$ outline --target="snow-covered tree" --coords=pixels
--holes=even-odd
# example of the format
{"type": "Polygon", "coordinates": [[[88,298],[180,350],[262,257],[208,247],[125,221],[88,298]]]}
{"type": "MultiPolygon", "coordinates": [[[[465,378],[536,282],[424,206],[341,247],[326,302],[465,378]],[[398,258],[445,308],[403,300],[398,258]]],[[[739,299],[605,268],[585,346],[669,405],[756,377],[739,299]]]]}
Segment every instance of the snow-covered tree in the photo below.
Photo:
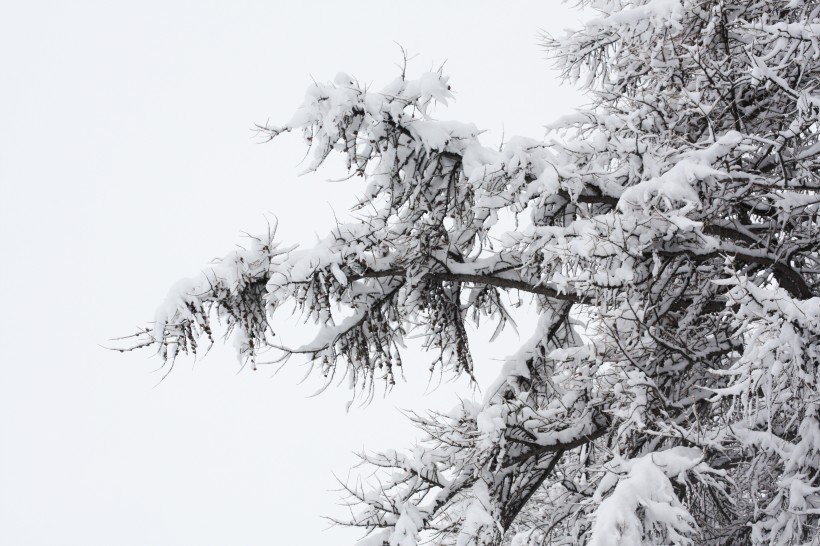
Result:
{"type": "Polygon", "coordinates": [[[510,321],[508,294],[524,294],[538,323],[528,340],[510,357],[481,402],[463,402],[450,413],[414,417],[427,438],[413,450],[363,455],[367,463],[385,469],[377,483],[348,485],[354,516],[345,523],[365,529],[364,545],[411,546],[426,540],[459,546],[567,544],[788,545],[817,543],[820,538],[820,223],[820,2],[803,0],[581,0],[595,16],[563,37],[545,37],[545,47],[566,78],[586,91],[589,105],[551,124],[545,139],[511,138],[498,151],[481,145],[475,125],[437,119],[432,107],[452,99],[448,79],[441,71],[399,78],[377,92],[346,75],[310,86],[302,106],[285,126],[261,128],[269,137],[300,130],[312,152],[314,170],[332,153],[341,153],[362,197],[352,222],[340,225],[312,249],[284,246],[270,233],[225,257],[202,275],[178,286],[151,326],[137,334],[132,347],[155,346],[167,362],[211,339],[214,318],[235,335],[240,355],[252,362],[264,352],[304,355],[329,382],[345,375],[356,392],[368,397],[379,380],[392,385],[401,374],[405,337],[419,334],[438,367],[472,377],[474,367],[490,365],[471,354],[467,325],[494,318],[502,330],[510,321]],[[301,347],[279,347],[268,318],[292,303],[319,326],[315,340],[301,347]]]}

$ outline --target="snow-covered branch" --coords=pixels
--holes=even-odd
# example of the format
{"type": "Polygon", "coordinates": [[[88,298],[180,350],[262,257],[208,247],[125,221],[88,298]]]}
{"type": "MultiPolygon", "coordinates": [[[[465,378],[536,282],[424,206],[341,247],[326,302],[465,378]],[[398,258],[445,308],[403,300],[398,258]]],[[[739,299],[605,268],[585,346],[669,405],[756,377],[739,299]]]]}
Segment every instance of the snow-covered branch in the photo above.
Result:
{"type": "Polygon", "coordinates": [[[820,4],[808,1],[728,3],[722,0],[580,0],[595,16],[562,37],[545,37],[545,47],[563,75],[586,91],[591,104],[550,124],[546,139],[510,138],[499,150],[483,146],[476,126],[437,118],[453,95],[442,69],[410,78],[406,72],[378,91],[345,74],[309,86],[303,104],[285,125],[260,128],[271,140],[286,132],[300,132],[311,152],[310,171],[335,152],[345,157],[351,184],[362,181],[354,221],[339,225],[311,249],[285,246],[268,233],[174,288],[151,326],[141,329],[127,348],[154,346],[167,362],[213,337],[215,318],[235,337],[240,357],[254,361],[266,350],[279,359],[302,353],[329,379],[346,374],[354,388],[370,394],[376,378],[394,384],[408,335],[418,335],[436,366],[467,375],[487,363],[471,351],[468,327],[490,316],[501,330],[512,323],[507,295],[521,293],[537,323],[531,338],[509,357],[483,402],[465,401],[448,414],[415,417],[426,437],[415,450],[362,456],[381,471],[379,482],[346,486],[355,510],[349,523],[371,533],[362,544],[413,546],[429,538],[438,544],[475,545],[809,544],[820,527],[820,192],[820,4]],[[294,306],[317,329],[315,340],[299,348],[276,343],[274,321],[284,306],[294,306]]]}

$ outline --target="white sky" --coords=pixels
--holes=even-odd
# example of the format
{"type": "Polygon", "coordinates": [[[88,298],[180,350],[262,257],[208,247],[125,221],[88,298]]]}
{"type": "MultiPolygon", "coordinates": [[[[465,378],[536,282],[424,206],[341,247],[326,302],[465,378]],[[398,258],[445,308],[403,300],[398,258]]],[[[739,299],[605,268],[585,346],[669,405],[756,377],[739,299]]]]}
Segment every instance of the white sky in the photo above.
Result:
{"type": "MultiPolygon", "coordinates": [[[[296,136],[261,145],[249,129],[257,122],[289,120],[311,79],[330,80],[340,70],[379,87],[397,75],[398,42],[418,57],[410,65],[410,75],[446,63],[458,101],[436,116],[473,122],[489,131],[485,143],[496,144],[502,132],[541,137],[542,126],[578,102],[571,88],[559,86],[537,43],[539,28],[557,32],[578,22],[578,14],[554,1],[536,2],[298,2],[8,2],[0,18],[0,240],[4,257],[0,277],[5,311],[0,318],[0,545],[155,545],[346,544],[361,533],[327,526],[318,516],[340,514],[332,472],[344,478],[357,448],[410,447],[415,434],[394,407],[448,408],[458,402],[448,385],[424,396],[428,358],[421,354],[406,359],[411,384],[398,386],[387,399],[344,413],[349,392],[342,388],[308,399],[319,383],[315,377],[297,386],[302,370],[294,364],[273,378],[268,370],[240,372],[230,350],[217,346],[205,360],[180,359],[174,372],[160,385],[159,361],[146,353],[119,355],[99,348],[109,338],[130,333],[147,322],[175,279],[190,275],[241,241],[240,231],[263,232],[267,216],[278,216],[284,241],[308,243],[331,226],[333,209],[341,217],[360,189],[360,182],[326,183],[344,174],[333,161],[317,176],[297,177],[304,148],[296,136]]],[[[515,336],[479,352],[480,375],[491,378],[501,357],[515,349],[515,336]]]]}

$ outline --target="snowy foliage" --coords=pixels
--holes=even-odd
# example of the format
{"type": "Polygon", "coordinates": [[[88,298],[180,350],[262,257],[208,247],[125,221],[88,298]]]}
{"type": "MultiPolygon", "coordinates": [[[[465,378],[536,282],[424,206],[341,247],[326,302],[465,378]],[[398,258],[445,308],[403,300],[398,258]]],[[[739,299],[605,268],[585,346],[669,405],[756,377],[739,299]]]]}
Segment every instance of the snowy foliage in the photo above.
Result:
{"type": "Polygon", "coordinates": [[[509,321],[508,293],[528,294],[538,324],[531,338],[505,362],[501,375],[480,403],[464,402],[450,413],[414,417],[427,439],[414,449],[361,456],[384,471],[377,483],[348,485],[354,524],[369,533],[361,545],[413,546],[426,540],[449,545],[788,545],[809,544],[820,535],[820,271],[818,267],[820,188],[820,3],[805,0],[744,2],[716,0],[582,0],[595,16],[564,37],[545,37],[545,46],[565,78],[586,91],[590,105],[551,124],[546,139],[511,138],[498,150],[482,146],[476,126],[433,118],[452,97],[447,77],[440,70],[413,79],[404,74],[381,90],[368,89],[346,74],[310,86],[301,107],[285,126],[262,128],[271,137],[299,130],[312,151],[312,170],[333,153],[344,154],[351,177],[364,181],[356,222],[340,225],[312,249],[282,247],[271,233],[174,290],[152,326],[136,335],[134,346],[155,346],[169,362],[181,351],[195,351],[216,317],[235,334],[239,354],[252,362],[266,351],[305,355],[328,380],[346,374],[356,390],[368,397],[379,380],[392,384],[401,373],[405,337],[418,334],[440,367],[465,375],[484,364],[471,355],[466,325],[493,318],[502,330],[509,321]],[[267,317],[293,303],[320,327],[315,340],[301,347],[278,347],[267,317]],[[580,319],[588,325],[583,338],[574,326],[580,319]]]}

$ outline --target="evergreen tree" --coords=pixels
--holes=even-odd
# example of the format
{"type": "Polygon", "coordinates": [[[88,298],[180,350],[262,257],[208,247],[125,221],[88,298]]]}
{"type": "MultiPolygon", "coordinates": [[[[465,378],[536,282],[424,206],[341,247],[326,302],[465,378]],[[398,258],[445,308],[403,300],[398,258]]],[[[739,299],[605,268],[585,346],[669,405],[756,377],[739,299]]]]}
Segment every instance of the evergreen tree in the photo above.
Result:
{"type": "Polygon", "coordinates": [[[364,528],[366,545],[413,546],[426,539],[459,546],[564,544],[793,545],[814,543],[820,535],[820,280],[818,207],[820,203],[820,91],[820,3],[812,1],[634,0],[581,0],[595,17],[565,37],[545,37],[545,47],[567,80],[583,87],[590,105],[552,124],[546,139],[512,138],[498,151],[481,145],[475,125],[434,119],[431,106],[451,99],[448,79],[440,70],[411,79],[404,73],[381,91],[371,91],[346,74],[309,87],[302,105],[286,126],[261,128],[271,139],[285,131],[301,131],[312,152],[314,170],[333,152],[344,154],[350,174],[366,184],[354,221],[339,226],[310,250],[281,246],[271,232],[182,286],[159,312],[155,323],[135,336],[133,347],[156,346],[167,362],[211,336],[214,316],[234,332],[241,356],[252,361],[264,351],[305,355],[329,381],[346,373],[357,392],[368,397],[379,380],[392,385],[402,366],[403,338],[418,333],[441,368],[469,376],[482,363],[471,354],[466,325],[492,318],[501,330],[510,322],[507,293],[528,294],[538,327],[507,362],[482,402],[463,402],[450,413],[414,417],[427,439],[414,450],[362,456],[385,473],[377,483],[347,487],[355,514],[346,524],[364,528]],[[291,302],[319,325],[316,340],[302,347],[278,347],[267,318],[291,302]]]}

